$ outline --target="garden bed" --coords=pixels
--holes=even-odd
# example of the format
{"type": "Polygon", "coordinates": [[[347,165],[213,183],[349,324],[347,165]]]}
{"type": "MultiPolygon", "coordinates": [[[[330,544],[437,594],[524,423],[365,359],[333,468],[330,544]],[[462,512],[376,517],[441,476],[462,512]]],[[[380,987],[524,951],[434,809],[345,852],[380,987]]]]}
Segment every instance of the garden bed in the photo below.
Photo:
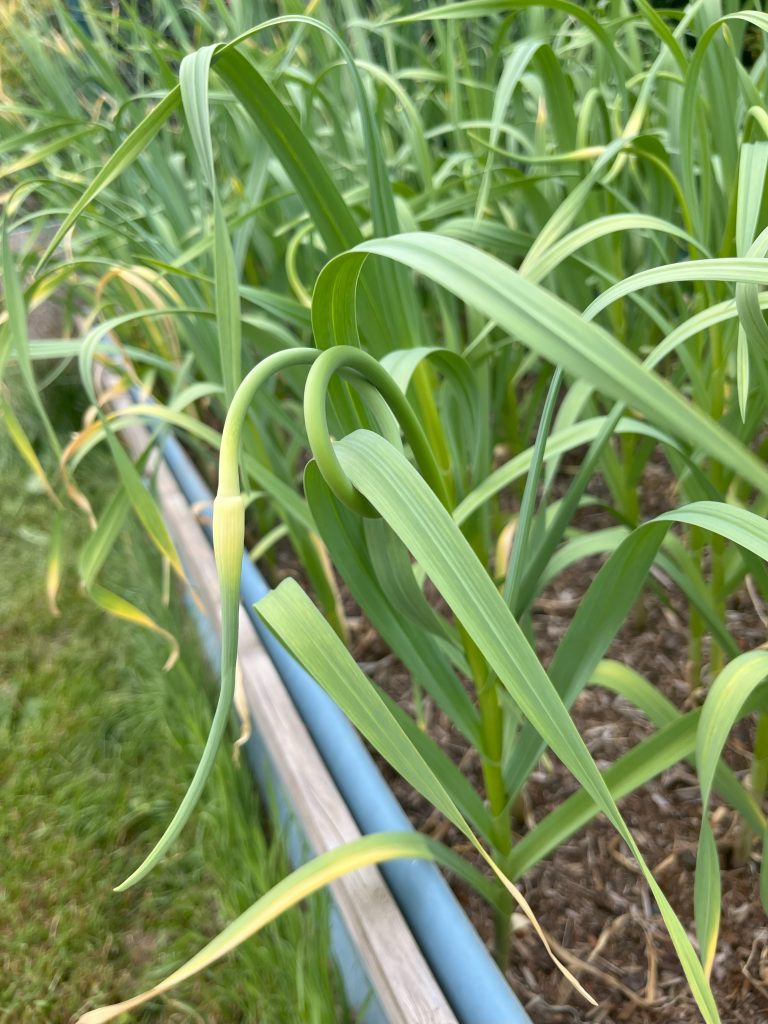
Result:
{"type": "MultiPolygon", "coordinates": [[[[648,1024],[698,1024],[700,1019],[653,901],[627,850],[608,823],[597,819],[525,875],[523,891],[560,955],[600,1003],[599,1009],[590,1011],[555,970],[538,937],[521,917],[514,935],[507,976],[535,1024],[590,1021],[648,1024]]],[[[726,1022],[763,1024],[768,1013],[768,932],[759,898],[759,861],[757,853],[741,866],[732,864],[732,849],[738,835],[738,819],[729,808],[715,802],[713,809],[723,868],[723,910],[721,947],[713,970],[713,986],[726,1022]]],[[[621,802],[622,810],[676,910],[684,920],[692,917],[694,868],[701,816],[700,795],[694,770],[678,765],[621,802]]],[[[657,680],[662,692],[681,707],[690,698],[685,682],[686,633],[674,626],[660,604],[647,599],[647,624],[638,631],[630,625],[609,652],[657,680]]],[[[592,755],[605,768],[652,731],[646,718],[620,698],[592,687],[575,702],[574,717],[592,755]]],[[[526,816],[530,822],[539,821],[579,787],[555,757],[534,773],[526,792],[526,816]]],[[[470,854],[467,843],[426,802],[382,763],[382,768],[416,827],[470,854]]],[[[590,578],[573,573],[563,585],[550,589],[542,599],[542,632],[562,630],[568,618],[566,607],[580,597],[590,578]]],[[[438,711],[430,721],[431,732],[455,761],[470,771],[473,764],[461,739],[438,711]]],[[[755,724],[744,722],[735,730],[725,759],[735,771],[747,772],[755,724]]],[[[491,943],[494,924],[487,905],[466,887],[458,884],[458,896],[481,935],[491,943]]],[[[376,670],[373,677],[408,708],[410,704],[410,683],[390,667],[376,670]]],[[[765,632],[751,607],[742,609],[743,635],[756,645],[765,632]]],[[[363,634],[358,651],[364,661],[375,660],[378,649],[363,634]]],[[[474,758],[474,775],[479,781],[479,768],[474,758]]],[[[525,832],[524,823],[517,822],[516,831],[525,832]]]]}
{"type": "MultiPolygon", "coordinates": [[[[513,984],[538,1024],[584,1019],[616,1024],[629,1020],[638,1024],[696,1024],[700,1017],[655,904],[626,847],[603,819],[597,819],[526,874],[526,890],[549,933],[572,955],[591,966],[579,974],[601,1004],[596,1011],[575,1010],[572,996],[553,975],[548,960],[529,931],[517,936],[518,949],[524,950],[524,971],[510,963],[513,984]]],[[[723,892],[720,940],[712,971],[712,987],[725,1024],[762,1024],[768,1014],[768,932],[759,894],[760,853],[752,842],[746,859],[738,853],[742,827],[737,814],[714,798],[711,807],[722,871],[723,892]]],[[[682,920],[692,920],[694,873],[701,821],[701,796],[694,768],[682,762],[621,801],[622,810],[653,870],[682,920]]],[[[648,679],[680,710],[701,706],[707,685],[691,690],[689,683],[687,605],[677,588],[666,580],[660,594],[647,592],[612,644],[607,656],[623,662],[648,679]]],[[[653,731],[646,717],[621,698],[597,687],[585,691],[573,706],[574,719],[599,767],[607,767],[653,731]]],[[[533,620],[544,659],[550,658],[600,562],[594,560],[568,572],[542,594],[533,620]]],[[[530,822],[539,820],[578,787],[555,757],[549,770],[541,766],[531,779],[526,802],[530,822]]],[[[729,600],[728,627],[744,651],[766,642],[766,623],[744,587],[729,600]]],[[[639,493],[644,519],[657,515],[676,505],[674,481],[662,459],[648,464],[639,493]]],[[[742,780],[748,776],[755,736],[754,715],[736,724],[723,758],[742,780]]],[[[599,513],[592,516],[593,528],[606,523],[599,513]]],[[[599,479],[590,490],[601,494],[599,479]]]]}
{"type": "MultiPolygon", "coordinates": [[[[540,940],[523,916],[518,914],[506,976],[535,1024],[596,1021],[602,1024],[698,1024],[700,1017],[658,910],[627,848],[607,822],[598,817],[525,875],[522,888],[555,950],[600,1003],[591,1010],[554,968],[540,940]]],[[[715,798],[712,805],[723,875],[722,939],[711,978],[725,1024],[764,1024],[768,1014],[768,934],[759,894],[760,856],[756,850],[739,863],[739,816],[715,798]]],[[[684,921],[692,919],[694,873],[701,820],[700,794],[694,769],[680,763],[623,800],[620,806],[671,902],[684,921]]],[[[691,691],[686,681],[688,649],[687,611],[683,596],[667,581],[662,596],[647,591],[606,655],[628,665],[652,681],[682,711],[700,705],[706,690],[691,691]]],[[[595,686],[584,691],[574,705],[573,716],[598,767],[606,768],[654,731],[646,716],[621,698],[595,686]]],[[[538,651],[547,664],[602,561],[594,557],[564,572],[535,602],[533,619],[538,651]]],[[[342,584],[354,656],[370,677],[411,715],[416,713],[409,674],[376,634],[342,584]]],[[[549,754],[533,774],[525,792],[524,820],[514,822],[520,836],[579,788],[560,760],[549,754]]],[[[470,843],[373,751],[378,765],[416,828],[477,861],[470,843]]],[[[444,714],[425,696],[429,732],[478,787],[482,786],[479,758],[444,714]]],[[[748,593],[742,589],[730,601],[728,624],[745,651],[766,642],[766,626],[748,593]]],[[[660,459],[649,464],[640,497],[647,518],[674,506],[673,479],[660,459]]],[[[743,779],[748,774],[754,742],[754,719],[748,718],[736,725],[725,754],[726,763],[743,779]]],[[[492,948],[494,924],[490,906],[463,883],[454,880],[453,888],[483,940],[492,948]]],[[[286,547],[280,547],[274,581],[290,576],[303,583],[301,570],[286,547]]],[[[579,515],[576,525],[585,530],[613,525],[607,513],[593,509],[579,515]]],[[[598,478],[590,489],[592,494],[608,497],[598,478]]],[[[575,456],[563,469],[565,479],[577,460],[575,456]]]]}

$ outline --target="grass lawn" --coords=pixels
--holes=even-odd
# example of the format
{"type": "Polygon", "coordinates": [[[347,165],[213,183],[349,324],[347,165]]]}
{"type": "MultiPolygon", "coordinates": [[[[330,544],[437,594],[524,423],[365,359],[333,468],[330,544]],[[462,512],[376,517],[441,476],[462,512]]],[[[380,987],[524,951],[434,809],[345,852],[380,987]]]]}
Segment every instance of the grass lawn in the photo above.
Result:
{"type": "MultiPolygon", "coordinates": [[[[87,1008],[133,995],[177,966],[290,870],[279,840],[266,834],[247,770],[234,766],[228,746],[219,756],[214,777],[180,843],[146,883],[120,895],[112,891],[149,850],[174,812],[197,763],[211,716],[212,685],[198,645],[174,592],[170,611],[161,605],[161,565],[134,522],[124,531],[104,582],[155,616],[182,638],[182,658],[169,673],[161,671],[168,647],[149,632],[106,616],[78,591],[72,553],[87,534],[85,519],[73,512],[64,521],[64,573],[57,619],[48,612],[44,590],[51,503],[32,486],[26,470],[5,436],[0,441],[0,837],[0,1021],[15,1024],[65,1023],[87,1008]]],[[[328,958],[327,899],[321,896],[281,918],[235,954],[129,1018],[140,1022],[303,1022],[348,1021],[337,975],[328,958]]],[[[94,452],[77,476],[99,510],[109,492],[110,462],[94,452]]]]}

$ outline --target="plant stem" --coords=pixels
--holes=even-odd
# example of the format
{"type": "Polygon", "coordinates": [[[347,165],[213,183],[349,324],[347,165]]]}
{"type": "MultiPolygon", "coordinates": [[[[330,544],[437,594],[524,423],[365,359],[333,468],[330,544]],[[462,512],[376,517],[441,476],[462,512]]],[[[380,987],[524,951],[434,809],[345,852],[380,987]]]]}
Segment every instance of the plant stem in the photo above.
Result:
{"type": "MultiPolygon", "coordinates": [[[[714,420],[718,421],[723,417],[725,409],[726,379],[726,369],[724,343],[722,330],[715,326],[712,332],[712,351],[713,371],[711,377],[711,388],[710,413],[714,420]]],[[[725,576],[725,555],[726,545],[723,537],[713,534],[711,540],[711,586],[714,604],[718,615],[725,625],[727,598],[725,576]]],[[[710,666],[711,678],[715,678],[725,665],[726,656],[724,651],[713,637],[710,655],[710,666]]],[[[709,472],[714,486],[718,493],[725,494],[727,490],[724,468],[720,463],[714,461],[709,472]]]]}
{"type": "MultiPolygon", "coordinates": [[[[758,716],[755,740],[750,771],[750,787],[755,798],[759,803],[763,799],[768,783],[768,713],[762,713],[758,716]]],[[[750,856],[754,831],[743,817],[740,824],[739,835],[735,850],[735,858],[738,864],[744,864],[750,856]]]]}
{"type": "MultiPolygon", "coordinates": [[[[490,838],[495,853],[503,870],[512,848],[512,836],[508,797],[501,765],[503,746],[504,715],[495,678],[490,671],[482,654],[468,634],[461,628],[462,640],[475,684],[481,721],[483,748],[480,752],[482,772],[487,800],[493,819],[493,833],[490,838]]],[[[495,912],[494,956],[502,969],[506,966],[509,950],[511,912],[514,904],[512,897],[508,894],[503,903],[495,912]]]]}
{"type": "MultiPolygon", "coordinates": [[[[690,690],[695,690],[701,683],[703,659],[703,638],[705,630],[704,620],[696,608],[691,606],[689,616],[689,640],[688,651],[687,680],[690,690]]],[[[695,526],[691,528],[691,549],[693,557],[700,561],[705,548],[704,532],[695,526]]]]}

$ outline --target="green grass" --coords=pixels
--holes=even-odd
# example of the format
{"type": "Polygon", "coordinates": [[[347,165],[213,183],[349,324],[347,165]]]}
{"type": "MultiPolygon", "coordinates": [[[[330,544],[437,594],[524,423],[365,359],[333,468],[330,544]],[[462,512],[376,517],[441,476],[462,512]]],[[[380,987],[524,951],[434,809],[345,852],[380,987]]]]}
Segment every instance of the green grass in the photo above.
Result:
{"type": "MultiPolygon", "coordinates": [[[[159,565],[136,524],[124,531],[107,577],[134,601],[180,632],[183,657],[170,673],[160,671],[166,652],[162,639],[106,615],[79,592],[70,555],[85,534],[83,517],[66,516],[64,538],[65,572],[56,620],[46,609],[44,589],[50,504],[38,493],[6,439],[0,447],[0,846],[4,853],[0,888],[1,976],[0,1021],[9,1024],[67,1021],[78,1012],[153,982],[188,957],[289,870],[280,841],[265,834],[247,769],[233,765],[228,744],[218,757],[213,777],[189,830],[148,884],[118,895],[111,890],[135,866],[162,829],[192,775],[211,719],[211,682],[190,623],[179,609],[164,611],[160,603],[159,565]]],[[[211,971],[147,1006],[132,1019],[143,1022],[327,1022],[347,1019],[336,973],[328,961],[327,900],[322,895],[286,915],[211,971]]],[[[96,455],[84,468],[83,481],[104,498],[105,459],[96,455]]]]}

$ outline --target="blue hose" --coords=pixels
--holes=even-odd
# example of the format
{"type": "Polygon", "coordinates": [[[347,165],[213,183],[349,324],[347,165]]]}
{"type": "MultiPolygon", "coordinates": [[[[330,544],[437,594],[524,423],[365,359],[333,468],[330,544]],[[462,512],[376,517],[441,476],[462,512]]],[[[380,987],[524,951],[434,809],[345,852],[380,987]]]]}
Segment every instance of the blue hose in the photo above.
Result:
{"type": "MultiPolygon", "coordinates": [[[[426,959],[461,1024],[532,1024],[436,866],[427,862],[399,860],[385,864],[380,868],[426,959]]],[[[241,588],[242,598],[262,642],[281,677],[361,832],[410,830],[412,826],[351,723],[331,699],[264,626],[252,607],[269,592],[268,584],[244,552],[241,588]]],[[[212,494],[177,440],[169,435],[162,446],[165,458],[189,504],[213,502],[212,494]]],[[[211,537],[210,525],[204,527],[206,534],[211,537]]]]}

